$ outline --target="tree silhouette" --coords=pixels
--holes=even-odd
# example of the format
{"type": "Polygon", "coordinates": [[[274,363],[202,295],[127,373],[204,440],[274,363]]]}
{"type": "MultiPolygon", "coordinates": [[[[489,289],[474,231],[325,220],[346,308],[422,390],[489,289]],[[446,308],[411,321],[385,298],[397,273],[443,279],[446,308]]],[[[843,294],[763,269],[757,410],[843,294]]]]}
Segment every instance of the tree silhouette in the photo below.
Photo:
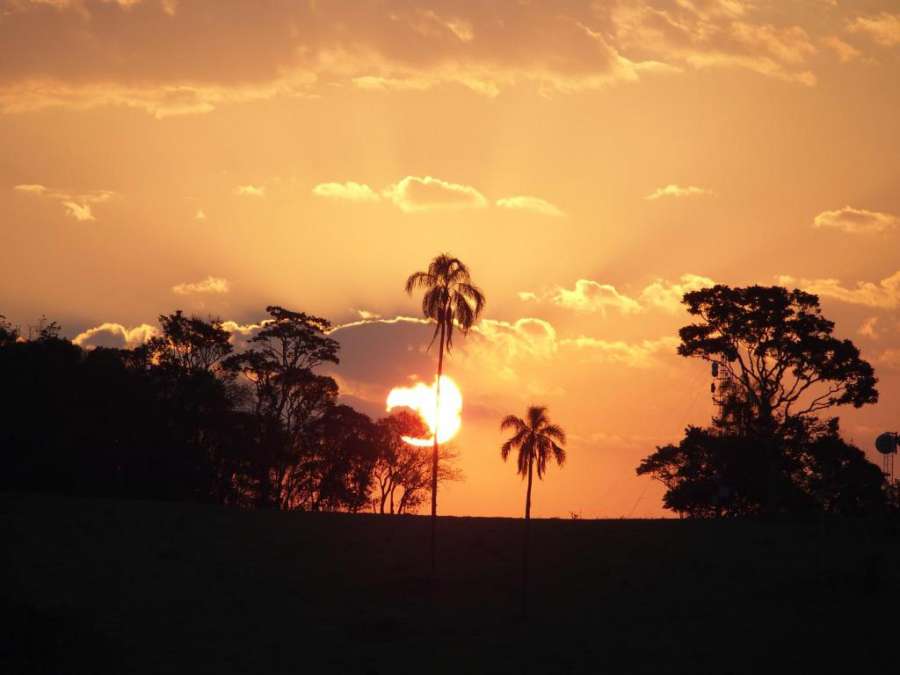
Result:
{"type": "MultiPolygon", "coordinates": [[[[456,325],[465,334],[472,327],[484,308],[485,298],[481,290],[471,282],[469,270],[459,259],[446,254],[440,254],[431,261],[427,271],[418,271],[409,276],[405,285],[406,292],[411,295],[416,289],[424,290],[422,312],[425,317],[435,321],[435,329],[429,348],[438,338],[438,356],[436,385],[436,408],[440,410],[440,381],[443,370],[443,361],[445,350],[449,354],[452,348],[453,331],[456,325]]],[[[438,417],[436,413],[432,457],[431,482],[431,567],[433,575],[436,567],[435,546],[439,460],[438,417]]]]}
{"type": "Polygon", "coordinates": [[[712,362],[714,373],[725,374],[718,381],[719,412],[710,428],[689,427],[681,443],[660,447],[638,465],[637,474],[653,476],[667,487],[664,506],[688,515],[701,517],[801,511],[816,507],[826,511],[856,512],[879,507],[882,479],[859,450],[840,439],[837,420],[819,420],[818,414],[840,405],[860,406],[878,401],[874,371],[852,342],[833,337],[834,324],[822,315],[817,296],[798,290],[756,286],[737,288],[719,285],[686,294],[683,299],[690,313],[701,321],[681,328],[679,354],[712,362]]]}
{"type": "MultiPolygon", "coordinates": [[[[0,315],[0,371],[4,376],[4,387],[0,387],[0,409],[4,414],[0,432],[0,489],[49,491],[73,494],[202,501],[245,507],[354,512],[368,507],[377,488],[375,468],[389,452],[382,427],[363,414],[337,402],[338,383],[314,370],[325,362],[337,362],[338,343],[326,334],[330,324],[324,319],[269,306],[269,315],[247,347],[237,354],[220,320],[185,316],[181,311],[159,316],[160,334],[135,349],[83,348],[59,336],[59,325],[44,319],[24,337],[0,315]]],[[[402,492],[396,494],[398,512],[414,510],[428,494],[428,451],[406,446],[394,453],[394,477],[402,492]]],[[[438,479],[451,480],[457,473],[443,461],[438,479]]],[[[414,425],[402,433],[422,436],[422,420],[414,416],[414,425]]],[[[450,454],[442,447],[442,461],[450,454]]]]}
{"type": "Polygon", "coordinates": [[[683,300],[690,314],[700,318],[701,322],[683,327],[679,332],[682,342],[677,351],[681,356],[701,358],[715,363],[729,374],[731,382],[755,426],[770,429],[791,423],[789,418],[815,414],[834,406],[851,404],[855,407],[877,402],[876,379],[871,365],[860,358],[859,349],[849,340],[839,340],[832,335],[834,324],[822,316],[817,296],[798,290],[789,291],[782,287],[759,287],[733,288],[723,285],[687,293],[683,300]]]}
{"type": "Polygon", "coordinates": [[[514,434],[501,447],[501,456],[505,462],[511,451],[518,449],[517,471],[522,477],[527,479],[522,567],[522,607],[523,615],[527,615],[527,601],[529,536],[533,471],[536,463],[538,479],[543,477],[551,458],[555,459],[558,465],[562,466],[566,458],[566,452],[562,446],[566,444],[566,435],[562,428],[549,420],[546,407],[540,406],[530,406],[524,419],[509,414],[501,421],[501,431],[512,430],[514,434]]]}
{"type": "Polygon", "coordinates": [[[204,320],[198,317],[185,317],[180,309],[172,314],[158,316],[163,335],[149,339],[145,346],[154,362],[187,371],[210,371],[232,352],[233,348],[229,341],[230,335],[222,326],[222,320],[215,318],[204,320]]]}
{"type": "Polygon", "coordinates": [[[250,348],[223,361],[224,370],[242,376],[251,391],[251,409],[256,422],[257,448],[254,492],[259,506],[276,506],[282,508],[309,508],[321,503],[316,486],[308,482],[305,467],[320,445],[316,436],[317,425],[337,402],[338,386],[332,378],[316,374],[313,369],[326,362],[337,363],[339,344],[325,334],[331,324],[326,319],[288,310],[278,306],[268,306],[267,311],[271,317],[252,340],[250,348]]]}
{"type": "Polygon", "coordinates": [[[19,333],[18,329],[8,322],[5,316],[0,315],[0,348],[15,343],[19,337],[19,333]]]}

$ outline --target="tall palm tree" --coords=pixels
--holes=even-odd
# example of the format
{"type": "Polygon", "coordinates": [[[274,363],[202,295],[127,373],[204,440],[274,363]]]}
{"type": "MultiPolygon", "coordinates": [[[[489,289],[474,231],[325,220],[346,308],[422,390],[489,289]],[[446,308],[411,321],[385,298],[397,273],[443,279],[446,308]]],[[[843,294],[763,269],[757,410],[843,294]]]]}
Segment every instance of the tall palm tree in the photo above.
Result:
{"type": "MultiPolygon", "coordinates": [[[[435,329],[429,348],[438,340],[438,352],[436,390],[436,408],[440,410],[440,382],[443,371],[444,354],[451,351],[454,328],[458,327],[464,334],[472,327],[484,308],[485,297],[481,290],[472,283],[468,267],[457,258],[443,252],[431,261],[426,271],[418,271],[408,277],[405,287],[406,292],[411,295],[417,288],[425,291],[422,303],[422,310],[424,317],[435,321],[435,329]]],[[[431,490],[431,569],[435,572],[435,543],[439,449],[438,432],[438,416],[436,411],[432,459],[431,490]]]]}
{"type": "Polygon", "coordinates": [[[564,430],[558,425],[551,423],[547,415],[547,408],[542,406],[529,406],[525,419],[508,414],[501,422],[501,431],[512,430],[514,435],[501,446],[501,457],[505,462],[512,450],[518,449],[517,471],[524,479],[527,475],[527,486],[525,508],[525,522],[522,565],[522,614],[527,615],[528,560],[529,544],[529,533],[533,471],[536,463],[538,479],[542,478],[547,469],[548,463],[553,457],[561,467],[567,458],[565,450],[566,436],[564,430]]]}

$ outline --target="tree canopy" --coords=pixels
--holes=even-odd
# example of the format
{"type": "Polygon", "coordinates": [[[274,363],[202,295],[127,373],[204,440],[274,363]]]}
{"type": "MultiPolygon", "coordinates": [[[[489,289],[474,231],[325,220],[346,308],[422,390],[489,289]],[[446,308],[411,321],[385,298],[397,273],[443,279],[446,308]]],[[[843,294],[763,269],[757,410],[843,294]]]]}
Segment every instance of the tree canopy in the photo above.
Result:
{"type": "MultiPolygon", "coordinates": [[[[0,488],[62,492],[71,494],[207,501],[253,508],[356,511],[378,507],[377,466],[394,465],[398,512],[414,512],[431,488],[423,473],[427,461],[398,446],[396,437],[384,432],[393,422],[378,422],[340,402],[336,380],[317,371],[321,365],[338,362],[339,344],[328,335],[328,320],[274,306],[266,308],[269,316],[241,350],[219,319],[184,315],[181,311],[159,316],[159,334],[135,349],[83,348],[59,337],[59,325],[44,321],[27,339],[0,317],[0,370],[4,375],[0,404],[6,415],[0,434],[0,488]]],[[[445,467],[440,479],[457,477],[450,466],[445,467]]],[[[412,416],[407,426],[423,424],[412,416]]]]}
{"type": "Polygon", "coordinates": [[[874,370],[851,341],[833,336],[834,324],[822,315],[817,296],[798,290],[756,286],[737,288],[719,285],[685,294],[683,300],[689,313],[700,320],[680,329],[679,355],[707,360],[720,375],[716,400],[719,412],[709,428],[689,427],[680,443],[659,447],[636,467],[638,475],[650,475],[665,485],[664,506],[680,513],[700,517],[822,510],[828,512],[856,513],[880,509],[885,503],[886,484],[880,470],[868,461],[862,451],[840,438],[838,419],[820,419],[818,415],[841,405],[861,406],[878,401],[874,370]]]}

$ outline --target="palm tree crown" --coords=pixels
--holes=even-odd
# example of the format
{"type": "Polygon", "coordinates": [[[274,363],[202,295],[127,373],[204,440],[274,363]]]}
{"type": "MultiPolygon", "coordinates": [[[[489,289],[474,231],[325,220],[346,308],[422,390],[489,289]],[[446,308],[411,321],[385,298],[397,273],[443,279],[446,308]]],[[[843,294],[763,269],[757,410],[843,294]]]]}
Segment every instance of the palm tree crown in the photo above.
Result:
{"type": "Polygon", "coordinates": [[[529,465],[533,462],[536,466],[538,477],[542,478],[550,458],[555,458],[558,465],[563,465],[567,454],[562,446],[566,441],[565,433],[561,427],[550,422],[545,406],[532,406],[528,408],[525,420],[514,415],[508,415],[502,420],[501,430],[513,429],[514,435],[501,446],[501,456],[505,462],[513,448],[518,450],[517,472],[524,478],[528,473],[529,465]]]}
{"type": "Polygon", "coordinates": [[[458,326],[464,334],[471,328],[484,308],[485,298],[481,290],[472,284],[468,267],[458,259],[447,254],[440,254],[431,261],[427,270],[415,272],[407,279],[405,287],[407,293],[412,294],[415,289],[425,289],[422,305],[423,316],[437,321],[431,344],[433,344],[442,327],[445,332],[445,346],[448,352],[451,350],[454,325],[458,326]]]}

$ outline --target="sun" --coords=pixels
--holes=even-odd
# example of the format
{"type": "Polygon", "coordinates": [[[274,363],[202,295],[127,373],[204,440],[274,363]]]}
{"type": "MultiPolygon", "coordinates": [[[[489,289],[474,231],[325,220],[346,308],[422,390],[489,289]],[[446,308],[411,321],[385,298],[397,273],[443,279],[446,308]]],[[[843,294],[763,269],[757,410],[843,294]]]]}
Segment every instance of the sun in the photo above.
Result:
{"type": "Polygon", "coordinates": [[[454,437],[458,432],[461,426],[462,395],[458,386],[450,377],[442,375],[440,379],[440,410],[437,409],[435,384],[429,385],[419,383],[411,387],[396,387],[391,390],[387,398],[387,411],[400,407],[410,408],[418,414],[428,427],[430,434],[428,438],[421,438],[404,436],[403,440],[411,445],[423,447],[431,446],[434,442],[435,431],[437,430],[437,441],[442,444],[454,437]]]}

